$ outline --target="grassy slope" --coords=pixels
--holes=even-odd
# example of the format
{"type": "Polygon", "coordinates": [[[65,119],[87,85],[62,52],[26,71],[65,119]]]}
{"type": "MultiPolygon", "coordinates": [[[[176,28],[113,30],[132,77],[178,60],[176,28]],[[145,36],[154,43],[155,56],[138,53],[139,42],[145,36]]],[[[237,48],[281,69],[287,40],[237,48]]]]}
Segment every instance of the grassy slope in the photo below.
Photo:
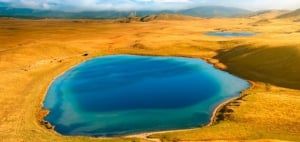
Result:
{"type": "Polygon", "coordinates": [[[215,57],[219,59],[223,63],[227,65],[229,71],[244,78],[249,79],[255,81],[262,81],[266,82],[280,86],[297,89],[300,89],[300,84],[299,86],[300,78],[299,74],[300,66],[298,66],[300,63],[300,46],[297,48],[293,46],[281,46],[274,48],[267,47],[267,45],[255,48],[251,48],[251,45],[242,45],[230,50],[224,52],[220,51],[219,55],[215,57]],[[265,75],[268,74],[268,76],[265,75]]]}
{"type": "Polygon", "coordinates": [[[218,51],[218,55],[213,58],[219,59],[223,63],[227,65],[228,69],[227,70],[237,75],[250,80],[254,81],[258,81],[265,82],[289,88],[300,89],[299,82],[300,82],[300,78],[298,74],[300,70],[300,66],[297,65],[300,64],[300,42],[299,37],[300,23],[292,22],[289,24],[279,20],[269,20],[269,23],[262,24],[259,26],[253,26],[260,31],[264,31],[263,33],[259,33],[256,38],[252,38],[249,42],[236,45],[229,45],[232,47],[229,49],[223,49],[218,51]]]}
{"type": "MultiPolygon", "coordinates": [[[[63,137],[48,130],[39,125],[41,102],[52,79],[72,66],[89,58],[96,56],[110,54],[137,54],[175,56],[183,56],[199,58],[217,58],[228,66],[228,71],[251,80],[262,81],[292,88],[297,88],[290,84],[293,83],[292,77],[297,77],[293,72],[300,72],[296,64],[299,59],[298,53],[300,33],[298,31],[299,23],[293,23],[289,21],[273,20],[268,24],[257,26],[250,25],[257,20],[245,19],[212,19],[186,20],[184,25],[181,21],[155,21],[148,23],[139,23],[121,24],[101,21],[61,20],[23,20],[1,19],[0,26],[0,77],[0,140],[7,141],[101,141],[105,139],[80,138],[76,137],[63,137]],[[249,38],[229,38],[211,37],[200,34],[215,29],[257,31],[263,33],[257,36],[249,38]],[[85,52],[89,52],[88,58],[80,56],[85,52]],[[282,72],[292,76],[288,77],[279,76],[282,72]],[[291,57],[286,59],[281,56],[287,54],[291,57]],[[285,69],[281,72],[280,68],[294,69],[294,71],[285,69]],[[276,84],[277,79],[281,80],[276,84]]],[[[293,90],[279,89],[275,87],[267,87],[263,84],[257,83],[257,87],[248,91],[248,95],[239,107],[235,107],[231,117],[214,126],[199,129],[192,132],[184,132],[175,134],[167,134],[162,136],[170,139],[193,140],[240,139],[253,139],[268,138],[294,140],[300,140],[299,111],[299,91],[293,90]]],[[[114,139],[110,141],[119,141],[122,139],[114,139]]]]}
{"type": "Polygon", "coordinates": [[[278,18],[292,18],[299,19],[300,17],[300,9],[298,9],[296,10],[291,12],[278,16],[278,18]]]}

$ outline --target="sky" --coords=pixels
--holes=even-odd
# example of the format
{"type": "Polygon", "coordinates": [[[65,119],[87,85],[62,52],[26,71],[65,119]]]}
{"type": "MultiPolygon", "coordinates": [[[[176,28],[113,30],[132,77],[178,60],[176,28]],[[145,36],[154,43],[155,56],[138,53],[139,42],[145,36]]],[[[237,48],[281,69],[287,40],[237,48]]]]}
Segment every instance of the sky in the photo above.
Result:
{"type": "Polygon", "coordinates": [[[300,8],[300,0],[0,0],[0,5],[5,6],[11,7],[26,8],[40,9],[51,10],[78,11],[86,11],[109,10],[121,10],[119,11],[128,10],[166,10],[164,9],[172,10],[185,9],[200,6],[215,5],[219,6],[223,6],[236,7],[255,11],[259,10],[276,9],[287,9],[291,10],[295,9],[300,8]]]}

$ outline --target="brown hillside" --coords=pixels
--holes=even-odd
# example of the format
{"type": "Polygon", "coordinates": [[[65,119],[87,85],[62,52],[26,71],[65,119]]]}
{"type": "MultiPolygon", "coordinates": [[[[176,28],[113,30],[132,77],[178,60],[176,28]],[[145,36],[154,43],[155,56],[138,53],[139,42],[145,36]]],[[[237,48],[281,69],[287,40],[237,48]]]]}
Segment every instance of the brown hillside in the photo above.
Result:
{"type": "Polygon", "coordinates": [[[284,14],[277,17],[278,18],[286,18],[299,19],[300,17],[300,9],[297,9],[297,10],[284,14]]]}
{"type": "Polygon", "coordinates": [[[201,18],[190,16],[175,14],[161,14],[157,15],[149,15],[141,17],[133,17],[118,19],[117,21],[121,23],[139,22],[148,22],[158,20],[166,20],[170,21],[175,20],[173,21],[180,20],[197,20],[201,19],[201,18]]]}
{"type": "Polygon", "coordinates": [[[252,15],[250,15],[250,18],[255,19],[271,19],[275,18],[279,16],[287,13],[291,11],[281,10],[271,10],[269,11],[265,11],[256,13],[252,15]]]}

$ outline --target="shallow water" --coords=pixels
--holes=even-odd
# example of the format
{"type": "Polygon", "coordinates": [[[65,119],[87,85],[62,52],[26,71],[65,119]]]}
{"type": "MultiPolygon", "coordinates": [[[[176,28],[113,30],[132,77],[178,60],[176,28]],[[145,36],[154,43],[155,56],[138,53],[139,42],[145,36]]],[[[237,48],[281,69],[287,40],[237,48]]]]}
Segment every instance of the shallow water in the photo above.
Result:
{"type": "Polygon", "coordinates": [[[256,35],[256,33],[254,32],[207,32],[206,35],[213,36],[229,37],[247,37],[256,35]]]}
{"type": "Polygon", "coordinates": [[[55,130],[60,133],[66,135],[109,136],[123,135],[143,132],[175,129],[192,128],[209,123],[212,114],[217,105],[224,101],[236,96],[243,90],[249,87],[248,82],[222,71],[216,69],[211,65],[200,59],[195,59],[176,57],[157,57],[125,55],[115,55],[96,58],[85,62],[71,69],[61,76],[56,79],[50,87],[44,102],[44,108],[51,111],[45,119],[55,126],[55,130]]]}

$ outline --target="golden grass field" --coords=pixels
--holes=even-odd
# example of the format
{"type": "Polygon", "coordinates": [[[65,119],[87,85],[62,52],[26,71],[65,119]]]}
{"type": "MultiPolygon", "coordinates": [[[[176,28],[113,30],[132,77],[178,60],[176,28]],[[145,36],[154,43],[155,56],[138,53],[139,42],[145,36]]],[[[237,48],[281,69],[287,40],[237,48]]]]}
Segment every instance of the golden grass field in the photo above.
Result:
{"type": "Polygon", "coordinates": [[[46,142],[55,141],[59,142],[104,141],[148,141],[152,139],[134,138],[105,138],[71,137],[60,135],[40,124],[45,112],[42,108],[42,103],[49,85],[54,78],[76,64],[93,57],[112,54],[132,54],[170,56],[181,56],[205,59],[218,67],[228,71],[233,74],[254,82],[253,87],[243,93],[244,97],[233,101],[224,107],[234,111],[222,113],[224,120],[219,121],[214,125],[191,130],[150,135],[150,137],[159,138],[163,141],[215,141],[220,140],[229,141],[280,141],[300,141],[300,27],[300,23],[289,19],[272,19],[272,15],[226,19],[225,18],[180,20],[157,20],[146,22],[119,23],[115,21],[79,20],[57,20],[51,19],[35,20],[13,19],[4,18],[0,19],[0,125],[0,141],[7,142],[46,142]],[[258,32],[257,36],[249,37],[226,38],[208,36],[203,33],[216,30],[235,31],[251,31],[258,32]],[[90,56],[81,56],[86,52],[90,56]]]}

